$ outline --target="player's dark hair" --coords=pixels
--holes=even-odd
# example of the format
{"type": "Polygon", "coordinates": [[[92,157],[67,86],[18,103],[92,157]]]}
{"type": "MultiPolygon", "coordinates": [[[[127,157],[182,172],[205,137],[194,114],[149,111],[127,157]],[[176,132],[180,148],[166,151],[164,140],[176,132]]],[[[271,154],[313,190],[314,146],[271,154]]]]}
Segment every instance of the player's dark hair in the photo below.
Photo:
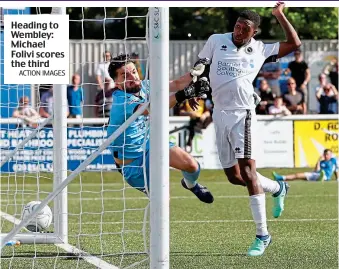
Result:
{"type": "Polygon", "coordinates": [[[252,22],[256,28],[259,27],[260,23],[260,15],[257,13],[253,11],[249,10],[244,10],[239,14],[239,18],[242,18],[248,20],[252,22]]]}
{"type": "Polygon", "coordinates": [[[117,72],[116,71],[123,66],[127,65],[129,63],[135,63],[128,54],[121,54],[117,56],[113,58],[112,58],[108,68],[108,72],[111,78],[114,80],[117,74],[117,72]]]}
{"type": "Polygon", "coordinates": [[[329,149],[325,149],[324,152],[324,154],[327,154],[329,152],[333,152],[329,149]]]}

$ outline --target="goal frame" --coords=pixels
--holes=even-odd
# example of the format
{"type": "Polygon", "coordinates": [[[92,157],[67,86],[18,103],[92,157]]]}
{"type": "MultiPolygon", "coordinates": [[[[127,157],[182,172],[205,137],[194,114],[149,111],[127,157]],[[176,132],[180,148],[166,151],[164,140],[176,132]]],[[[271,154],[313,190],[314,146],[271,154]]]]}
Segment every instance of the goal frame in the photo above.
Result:
{"type": "MultiPolygon", "coordinates": [[[[5,164],[19,150],[45,126],[52,121],[53,123],[53,135],[54,139],[53,150],[53,191],[64,180],[67,178],[67,93],[66,91],[68,86],[60,84],[53,84],[54,91],[53,94],[55,104],[61,104],[54,106],[53,115],[42,122],[39,127],[35,130],[18,145],[14,151],[1,162],[1,166],[5,164]]],[[[68,221],[67,198],[67,186],[54,199],[53,219],[54,221],[54,232],[48,233],[29,232],[16,234],[12,239],[14,241],[18,241],[23,244],[68,244],[68,221]]],[[[58,15],[66,15],[66,7],[60,7],[58,8],[52,8],[51,14],[58,15]]],[[[4,238],[7,234],[1,232],[0,239],[4,238]]],[[[23,230],[27,230],[24,227],[23,230]]]]}
{"type": "MultiPolygon", "coordinates": [[[[168,145],[169,137],[168,131],[169,127],[169,61],[168,57],[169,49],[169,8],[159,7],[149,7],[149,31],[148,36],[149,48],[150,84],[151,82],[150,100],[152,100],[152,109],[150,109],[150,181],[152,186],[150,193],[150,267],[156,269],[169,269],[169,149],[168,145]]],[[[93,153],[68,176],[67,169],[67,106],[66,85],[55,85],[53,93],[55,106],[54,105],[53,126],[54,143],[53,148],[53,191],[35,209],[30,216],[21,221],[7,234],[1,234],[1,249],[11,240],[19,241],[23,244],[68,244],[68,222],[67,199],[67,185],[98,156],[139,116],[149,107],[149,102],[143,104],[139,110],[135,113],[93,153]],[[54,202],[54,233],[48,233],[19,233],[38,213],[45,206],[53,200],[54,202]]],[[[52,14],[66,14],[66,8],[52,8],[52,14]]],[[[25,145],[21,142],[20,147],[25,145]]]]}

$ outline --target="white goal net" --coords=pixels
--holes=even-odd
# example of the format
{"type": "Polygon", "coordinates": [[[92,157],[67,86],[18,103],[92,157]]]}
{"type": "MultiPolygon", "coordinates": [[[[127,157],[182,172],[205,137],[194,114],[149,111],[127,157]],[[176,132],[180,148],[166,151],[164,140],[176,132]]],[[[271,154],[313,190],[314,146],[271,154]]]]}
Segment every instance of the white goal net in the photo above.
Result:
{"type": "MultiPolygon", "coordinates": [[[[148,79],[148,66],[150,61],[149,38],[149,8],[66,8],[70,23],[70,86],[41,84],[31,85],[4,85],[4,60],[3,54],[5,43],[2,28],[1,32],[0,67],[1,99],[0,138],[1,162],[1,207],[0,216],[2,245],[6,243],[1,252],[1,265],[5,268],[149,268],[150,262],[149,199],[142,193],[130,187],[116,169],[110,147],[105,148],[109,111],[112,104],[112,88],[114,84],[105,74],[110,58],[122,54],[129,54],[135,58],[140,76],[144,79],[148,79]],[[33,232],[26,229],[27,225],[21,228],[18,234],[15,230],[22,224],[22,213],[25,207],[30,201],[45,201],[54,213],[51,225],[42,232],[33,232]],[[91,158],[100,146],[101,152],[91,158]],[[63,113],[68,115],[68,120],[63,119],[63,113]]],[[[1,8],[1,14],[51,14],[51,8],[1,8]]],[[[38,225],[38,221],[35,217],[31,220],[38,225]]]]}

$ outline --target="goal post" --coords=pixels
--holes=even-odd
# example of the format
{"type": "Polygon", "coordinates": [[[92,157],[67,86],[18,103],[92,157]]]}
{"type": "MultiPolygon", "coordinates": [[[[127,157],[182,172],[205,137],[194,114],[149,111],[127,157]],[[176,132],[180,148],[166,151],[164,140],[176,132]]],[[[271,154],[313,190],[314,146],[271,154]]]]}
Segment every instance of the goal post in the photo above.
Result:
{"type": "MultiPolygon", "coordinates": [[[[67,178],[67,105],[67,87],[63,84],[55,84],[53,87],[53,102],[58,105],[54,105],[53,138],[53,189],[56,190],[59,185],[67,178]]],[[[68,209],[67,186],[54,198],[54,232],[63,243],[68,243],[68,209]]],[[[53,7],[51,13],[53,15],[66,15],[66,7],[53,7]]]]}
{"type": "MultiPolygon", "coordinates": [[[[10,153],[1,162],[1,167],[12,157],[13,157],[18,150],[23,149],[30,139],[34,138],[47,124],[53,123],[53,174],[53,189],[54,189],[67,178],[67,106],[66,85],[57,84],[53,86],[54,88],[54,102],[58,104],[54,108],[53,115],[42,121],[38,127],[34,130],[10,153]]],[[[55,197],[54,204],[54,231],[51,233],[19,233],[21,230],[25,230],[25,225],[18,229],[18,233],[14,235],[10,240],[16,241],[25,244],[67,244],[68,240],[68,226],[67,195],[67,186],[55,197]]],[[[52,8],[51,14],[56,15],[66,15],[66,7],[60,7],[58,8],[52,8]]],[[[1,234],[1,239],[6,240],[2,244],[8,242],[5,238],[11,234],[1,234]]]]}
{"type": "MultiPolygon", "coordinates": [[[[53,96],[54,100],[53,113],[53,175],[52,190],[48,192],[44,191],[40,203],[29,217],[22,220],[16,218],[2,211],[0,217],[8,220],[14,224],[13,228],[6,233],[1,234],[1,252],[10,240],[19,241],[23,244],[33,244],[36,252],[36,244],[53,244],[57,246],[64,245],[65,250],[79,256],[100,268],[118,268],[106,261],[115,256],[121,256],[119,263],[114,265],[122,266],[125,252],[131,254],[146,254],[148,258],[130,264],[128,269],[147,260],[151,269],[169,269],[169,263],[169,121],[169,56],[169,8],[152,7],[148,9],[146,31],[146,39],[148,47],[146,74],[149,70],[150,88],[150,99],[118,128],[110,137],[105,137],[99,147],[90,147],[91,154],[70,172],[68,165],[68,125],[72,120],[67,119],[67,106],[66,85],[57,84],[53,86],[53,96]],[[142,114],[146,109],[150,109],[150,195],[150,206],[132,208],[128,208],[127,204],[126,190],[132,189],[124,182],[115,189],[104,189],[104,179],[103,171],[99,171],[102,186],[100,191],[83,190],[81,174],[85,170],[111,146],[112,142],[124,132],[126,128],[142,114]],[[30,221],[34,219],[44,206],[52,204],[54,219],[53,218],[54,232],[40,233],[22,232],[30,221]],[[98,194],[101,202],[101,212],[87,212],[83,210],[83,195],[90,201],[92,193],[98,194]],[[77,248],[80,243],[82,236],[93,237],[98,237],[100,244],[97,248],[101,254],[91,252],[91,248],[82,250],[77,248]],[[126,234],[133,232],[143,233],[141,250],[130,250],[124,240],[128,240],[126,234]],[[118,247],[105,245],[105,237],[120,236],[121,251],[117,251],[118,247]],[[73,208],[69,208],[70,196],[79,197],[80,212],[75,214],[73,208]],[[141,219],[132,221],[126,217],[129,212],[140,211],[144,212],[141,219]],[[70,235],[70,226],[74,224],[75,217],[79,219],[79,230],[77,234],[70,235]],[[80,189],[70,191],[70,183],[80,177],[80,189]],[[108,206],[104,200],[112,198],[112,202],[122,200],[121,206],[113,205],[108,206]],[[82,222],[82,219],[86,219],[86,213],[97,217],[95,222],[82,222]],[[82,227],[92,225],[98,229],[96,233],[88,233],[95,228],[89,229],[82,233],[82,227]],[[148,214],[150,214],[150,238],[146,239],[148,220],[148,214]],[[109,222],[121,218],[121,222],[115,221],[121,229],[120,231],[109,222]],[[141,229],[137,228],[130,229],[127,227],[135,227],[139,222],[143,223],[141,229]],[[121,197],[109,197],[108,194],[115,195],[121,191],[121,197]],[[107,232],[107,225],[117,232],[107,232]],[[105,214],[107,214],[110,221],[105,222],[105,214]],[[75,247],[68,244],[73,242],[78,242],[75,247]],[[111,206],[114,209],[105,209],[111,206]],[[96,260],[99,255],[101,259],[96,260]]],[[[39,123],[37,131],[31,131],[29,137],[35,138],[51,118],[39,123]]],[[[17,153],[24,149],[25,145],[31,141],[26,138],[10,156],[14,158],[17,153]]],[[[66,8],[53,8],[52,14],[66,14],[66,8]]],[[[41,175],[37,171],[36,178],[37,191],[40,191],[39,183],[41,175]]],[[[126,50],[127,35],[124,41],[125,49],[122,53],[132,53],[126,50]]],[[[30,192],[23,189],[22,201],[27,202],[24,192],[30,192]]],[[[18,205],[14,204],[16,215],[20,214],[17,210],[18,205]]],[[[14,191],[16,194],[17,186],[15,181],[14,191]]],[[[86,123],[86,118],[82,118],[82,123],[86,123]]],[[[147,199],[145,196],[137,199],[147,199]]],[[[104,123],[103,128],[108,127],[104,123]]],[[[26,197],[32,197],[31,193],[26,197]]],[[[107,122],[105,118],[102,122],[107,122]]],[[[41,197],[38,192],[37,197],[41,197]]],[[[128,17],[127,7],[126,12],[128,17]]]]}
{"type": "Polygon", "coordinates": [[[151,89],[150,136],[150,208],[151,232],[150,251],[151,259],[150,261],[152,269],[169,268],[169,144],[169,82],[169,12],[168,8],[159,8],[155,7],[150,9],[150,77],[151,89]]]}

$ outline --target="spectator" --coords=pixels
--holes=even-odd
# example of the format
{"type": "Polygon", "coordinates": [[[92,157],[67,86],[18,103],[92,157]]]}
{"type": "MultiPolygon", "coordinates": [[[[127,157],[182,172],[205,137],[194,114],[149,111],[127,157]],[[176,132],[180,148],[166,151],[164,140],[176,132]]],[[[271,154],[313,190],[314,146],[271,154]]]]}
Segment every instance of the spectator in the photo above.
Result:
{"type": "Polygon", "coordinates": [[[281,95],[280,84],[279,78],[282,73],[282,71],[281,66],[279,62],[271,62],[263,65],[262,70],[262,75],[267,82],[271,90],[275,95],[275,96],[279,96],[281,95]]]}
{"type": "Polygon", "coordinates": [[[23,127],[25,127],[27,123],[29,127],[36,128],[38,127],[38,121],[40,118],[39,113],[29,105],[29,99],[27,96],[23,96],[19,101],[19,105],[15,111],[14,111],[12,116],[15,118],[19,118],[23,120],[25,124],[23,124],[23,127]]]}
{"type": "Polygon", "coordinates": [[[307,86],[311,78],[310,71],[310,70],[307,64],[303,59],[302,57],[301,50],[300,49],[296,50],[294,54],[295,57],[295,61],[289,62],[288,67],[285,71],[285,75],[286,75],[291,72],[291,77],[295,80],[298,91],[300,91],[303,93],[305,102],[307,102],[307,86]]]}
{"type": "MultiPolygon", "coordinates": [[[[43,94],[41,98],[40,108],[39,109],[39,113],[42,118],[49,118],[53,113],[53,102],[54,104],[53,97],[53,86],[51,86],[48,91],[43,94]]],[[[52,122],[46,125],[44,126],[48,128],[52,128],[52,122]]],[[[67,117],[69,114],[69,110],[67,105],[67,117]]]]}
{"type": "Polygon", "coordinates": [[[261,80],[259,89],[258,89],[257,93],[261,99],[261,100],[260,104],[256,107],[256,113],[260,115],[264,115],[268,114],[268,109],[273,103],[276,96],[271,90],[268,83],[264,78],[263,80],[261,80]]]}
{"type": "Polygon", "coordinates": [[[338,102],[337,104],[338,96],[338,92],[334,85],[330,84],[326,84],[323,88],[319,88],[319,89],[316,94],[316,96],[319,102],[320,108],[320,113],[318,114],[336,114],[337,112],[337,108],[338,102]]]}
{"type": "Polygon", "coordinates": [[[96,72],[96,79],[98,86],[98,91],[103,91],[105,85],[103,84],[107,81],[109,81],[111,85],[109,86],[112,88],[114,87],[114,83],[113,79],[109,76],[108,70],[109,64],[111,60],[112,57],[110,52],[106,50],[103,56],[104,56],[104,62],[101,62],[98,66],[96,72]]]}
{"type": "Polygon", "coordinates": [[[51,84],[40,84],[39,87],[39,96],[41,101],[42,96],[44,93],[49,91],[52,86],[53,88],[53,85],[51,84]]]}
{"type": "Polygon", "coordinates": [[[324,73],[329,76],[332,84],[338,89],[338,61],[335,57],[334,59],[330,61],[330,63],[326,65],[324,69],[324,73]]]}
{"type": "Polygon", "coordinates": [[[105,83],[104,90],[99,92],[96,97],[95,103],[96,105],[95,113],[97,118],[109,118],[113,99],[112,98],[112,94],[114,90],[114,89],[110,87],[110,80],[106,79],[105,83]]]}
{"type": "Polygon", "coordinates": [[[287,109],[285,105],[283,105],[283,101],[282,97],[276,97],[274,101],[274,105],[269,107],[269,114],[272,115],[285,115],[283,116],[291,115],[291,112],[287,109]]]}
{"type": "Polygon", "coordinates": [[[81,118],[82,116],[83,93],[83,90],[81,86],[79,86],[81,80],[79,75],[78,74],[74,74],[72,78],[72,85],[67,86],[67,97],[69,109],[69,117],[72,118],[81,118]]]}
{"type": "Polygon", "coordinates": [[[190,116],[190,120],[188,128],[189,132],[189,135],[188,140],[186,144],[186,150],[189,152],[193,151],[192,150],[192,142],[196,132],[197,131],[201,132],[201,129],[205,129],[212,121],[211,112],[212,108],[212,104],[210,100],[207,99],[206,101],[202,99],[197,100],[199,104],[198,109],[194,111],[190,106],[188,101],[184,102],[181,106],[180,112],[180,116],[190,116]]]}
{"type": "Polygon", "coordinates": [[[288,110],[293,114],[305,114],[306,112],[306,105],[304,101],[304,97],[303,94],[297,91],[296,84],[294,78],[289,78],[287,81],[288,93],[284,94],[283,99],[285,103],[288,110]]]}
{"type": "Polygon", "coordinates": [[[319,83],[319,84],[316,88],[316,92],[318,92],[320,88],[322,88],[328,84],[327,77],[325,73],[321,73],[321,75],[320,73],[318,77],[319,83]]]}
{"type": "Polygon", "coordinates": [[[41,98],[41,103],[39,111],[40,116],[44,118],[46,118],[51,117],[49,116],[53,114],[53,87],[50,87],[48,91],[44,93],[43,94],[41,98]]]}
{"type": "Polygon", "coordinates": [[[318,75],[318,79],[319,83],[314,89],[312,93],[312,96],[310,96],[310,102],[311,100],[313,105],[312,107],[315,112],[316,110],[318,114],[319,112],[319,107],[320,109],[319,102],[316,96],[319,91],[323,92],[323,87],[324,87],[329,83],[327,79],[327,77],[325,73],[322,73],[318,75]]]}

